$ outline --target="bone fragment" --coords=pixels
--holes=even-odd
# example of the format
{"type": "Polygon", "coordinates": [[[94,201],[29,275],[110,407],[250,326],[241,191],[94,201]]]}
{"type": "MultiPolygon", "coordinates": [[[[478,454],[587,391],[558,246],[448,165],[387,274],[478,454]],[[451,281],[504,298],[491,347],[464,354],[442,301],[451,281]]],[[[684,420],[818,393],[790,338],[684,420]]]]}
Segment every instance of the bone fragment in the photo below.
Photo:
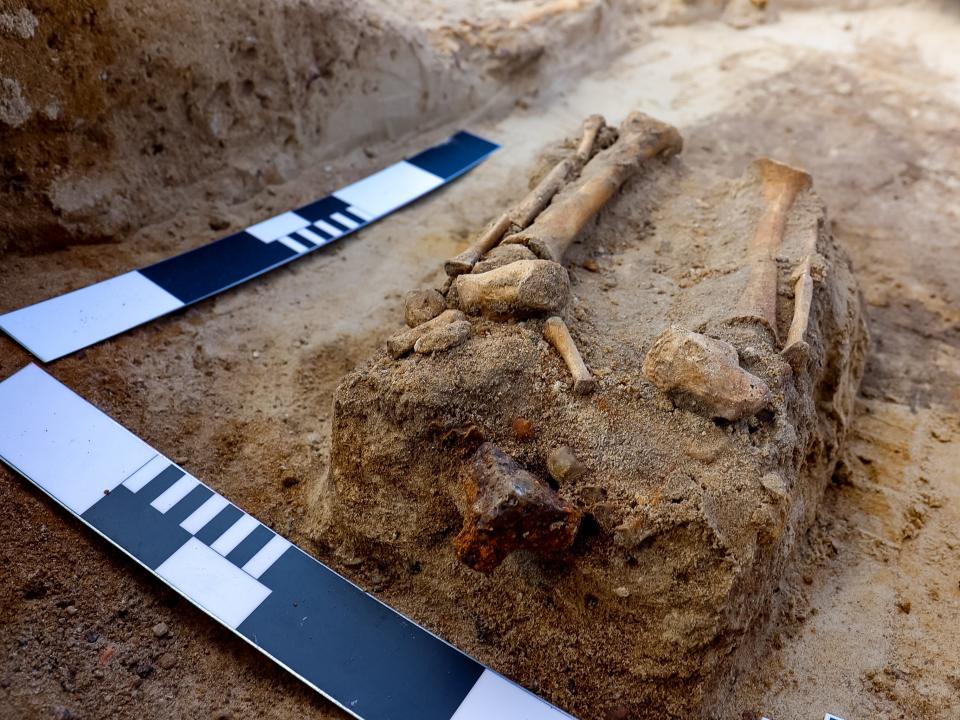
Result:
{"type": "Polygon", "coordinates": [[[543,330],[544,337],[560,354],[574,379],[573,389],[575,394],[583,395],[592,392],[596,387],[596,381],[591,375],[563,320],[557,316],[546,319],[543,330]]]}
{"type": "Polygon", "coordinates": [[[494,248],[481,260],[474,266],[471,272],[477,274],[490,271],[519,260],[532,259],[537,259],[531,250],[523,245],[511,244],[509,245],[501,245],[494,248]]]}
{"type": "Polygon", "coordinates": [[[485,273],[460,275],[454,281],[450,295],[463,312],[470,314],[480,314],[493,318],[515,318],[545,315],[560,312],[568,301],[570,288],[568,272],[558,263],[538,259],[517,261],[485,273]]]}
{"type": "Polygon", "coordinates": [[[446,350],[461,344],[469,338],[471,333],[471,325],[469,321],[459,320],[434,329],[419,338],[414,345],[414,351],[421,354],[429,354],[446,350]]]}
{"type": "Polygon", "coordinates": [[[778,270],[776,258],[782,242],[787,216],[798,195],[811,186],[811,177],[801,170],[764,158],[754,162],[751,169],[759,175],[765,208],[748,248],[747,263],[750,272],[746,288],[740,296],[736,310],[732,320],[757,322],[768,329],[776,340],[778,335],[776,312],[778,270]]]}
{"type": "Polygon", "coordinates": [[[512,458],[492,443],[481,444],[471,460],[467,462],[461,474],[468,507],[462,529],[454,542],[457,557],[471,569],[489,574],[512,552],[521,549],[542,553],[559,553],[572,545],[581,521],[581,512],[564,500],[544,482],[525,470],[512,458]]]}
{"type": "Polygon", "coordinates": [[[446,301],[441,293],[433,289],[420,289],[407,292],[404,299],[405,305],[405,322],[411,328],[415,327],[434,318],[447,309],[446,301]]]}
{"type": "Polygon", "coordinates": [[[485,228],[470,247],[458,255],[446,261],[443,268],[449,277],[454,277],[461,274],[470,272],[473,267],[483,256],[487,252],[497,245],[510,228],[512,223],[509,213],[500,216],[485,228]]]}
{"type": "Polygon", "coordinates": [[[660,154],[667,156],[680,152],[683,140],[675,128],[641,113],[631,113],[621,126],[618,139],[612,146],[598,153],[587,163],[579,177],[568,192],[560,196],[544,210],[528,228],[504,238],[504,243],[522,243],[528,245],[538,257],[559,262],[569,246],[587,224],[614,195],[628,178],[637,172],[644,161],[660,154]]]}
{"type": "Polygon", "coordinates": [[[458,321],[466,320],[466,316],[458,310],[450,309],[443,312],[436,317],[413,328],[409,328],[391,337],[387,342],[387,349],[392,358],[397,359],[413,351],[416,342],[425,335],[433,330],[458,321]]]}
{"type": "Polygon", "coordinates": [[[468,249],[445,263],[445,272],[451,277],[469,272],[483,256],[499,244],[504,235],[522,230],[547,206],[553,197],[564,185],[577,176],[592,154],[598,134],[605,124],[601,115],[591,115],[584,121],[581,140],[574,155],[559,162],[518,204],[491,223],[468,249]]]}
{"type": "Polygon", "coordinates": [[[754,415],[771,401],[770,391],[764,381],[740,367],[736,349],[730,343],[672,326],[659,336],[647,354],[642,367],[645,376],[657,387],[670,395],[674,403],[709,416],[733,421],[754,415]]]}
{"type": "Polygon", "coordinates": [[[821,258],[816,252],[817,228],[813,227],[809,232],[810,239],[807,244],[807,252],[800,264],[795,270],[793,276],[795,278],[793,315],[785,344],[781,354],[794,368],[799,368],[802,359],[808,354],[809,346],[805,339],[809,324],[815,276],[822,278],[821,258]],[[816,258],[817,268],[813,267],[816,258]]]}

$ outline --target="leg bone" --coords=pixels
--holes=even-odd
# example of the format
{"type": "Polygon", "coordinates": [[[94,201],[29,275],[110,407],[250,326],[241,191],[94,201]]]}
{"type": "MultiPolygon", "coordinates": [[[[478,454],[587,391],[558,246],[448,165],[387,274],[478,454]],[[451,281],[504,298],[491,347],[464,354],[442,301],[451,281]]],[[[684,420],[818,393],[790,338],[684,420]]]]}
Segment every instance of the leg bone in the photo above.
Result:
{"type": "Polygon", "coordinates": [[[481,314],[493,318],[516,318],[547,315],[559,312],[566,306],[570,290],[568,273],[560,264],[538,259],[517,261],[485,273],[458,275],[451,289],[450,298],[467,314],[481,314]]]}
{"type": "Polygon", "coordinates": [[[498,245],[504,235],[527,227],[563,186],[578,174],[591,155],[598,134],[605,124],[602,116],[592,115],[584,121],[581,140],[574,155],[559,162],[524,198],[520,203],[489,225],[468,249],[445,263],[445,271],[451,277],[470,272],[473,267],[485,254],[498,245]]]}
{"type": "Polygon", "coordinates": [[[559,197],[537,217],[536,221],[528,228],[505,238],[504,243],[526,243],[539,257],[559,262],[569,246],[587,224],[615,194],[627,179],[637,172],[643,162],[659,154],[670,155],[682,150],[682,139],[676,129],[640,113],[631,113],[621,126],[618,140],[587,163],[579,178],[570,191],[559,197]]]}
{"type": "Polygon", "coordinates": [[[811,178],[807,173],[768,159],[754,161],[753,170],[759,173],[765,209],[748,248],[747,261],[750,273],[746,288],[740,296],[733,320],[757,322],[768,329],[776,341],[777,331],[776,306],[778,269],[776,259],[783,237],[787,216],[798,195],[811,186],[811,178]]]}

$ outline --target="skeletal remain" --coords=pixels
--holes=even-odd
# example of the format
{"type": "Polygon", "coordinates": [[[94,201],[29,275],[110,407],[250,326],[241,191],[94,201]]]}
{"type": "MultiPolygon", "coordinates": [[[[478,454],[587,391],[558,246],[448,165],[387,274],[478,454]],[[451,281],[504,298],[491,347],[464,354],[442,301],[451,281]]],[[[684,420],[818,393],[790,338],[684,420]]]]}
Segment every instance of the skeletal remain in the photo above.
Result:
{"type": "Polygon", "coordinates": [[[407,292],[404,299],[405,307],[405,323],[412,328],[434,318],[448,308],[443,295],[434,289],[420,289],[407,292]]]}
{"type": "Polygon", "coordinates": [[[750,273],[746,288],[740,296],[733,320],[758,322],[769,330],[776,341],[778,335],[776,313],[778,268],[776,259],[783,237],[787,216],[798,195],[811,186],[811,177],[801,170],[764,158],[753,162],[752,170],[759,174],[762,196],[766,207],[748,248],[747,261],[750,273]]]}
{"type": "Polygon", "coordinates": [[[543,330],[544,337],[560,354],[574,379],[573,391],[580,395],[591,393],[596,387],[596,381],[591,375],[563,320],[558,317],[551,317],[546,320],[543,330]]]}
{"type": "Polygon", "coordinates": [[[436,317],[415,327],[403,331],[390,338],[387,343],[388,351],[392,358],[397,359],[413,351],[416,342],[426,334],[436,329],[461,320],[466,320],[466,316],[458,310],[450,309],[443,312],[436,317]]]}
{"type": "Polygon", "coordinates": [[[465,274],[457,276],[447,298],[469,314],[481,314],[492,318],[537,316],[560,312],[567,303],[570,289],[568,272],[559,264],[544,260],[520,260],[482,274],[465,274]]]}
{"type": "Polygon", "coordinates": [[[432,330],[418,339],[414,345],[414,351],[421,354],[429,354],[446,350],[461,344],[469,338],[471,333],[471,323],[462,319],[432,330]]]}
{"type": "Polygon", "coordinates": [[[447,274],[452,277],[469,272],[486,254],[499,244],[504,235],[514,233],[527,227],[563,186],[578,175],[586,162],[590,159],[599,133],[606,124],[602,116],[592,115],[584,121],[581,140],[574,155],[558,162],[550,172],[515,206],[488,225],[471,246],[461,254],[447,261],[444,267],[447,274]]]}
{"type": "Polygon", "coordinates": [[[740,367],[736,349],[730,343],[672,326],[659,336],[647,354],[642,367],[645,376],[661,390],[669,394],[675,403],[706,414],[732,421],[753,416],[771,401],[770,391],[764,381],[740,367]]]}
{"type": "Polygon", "coordinates": [[[481,260],[474,266],[471,272],[474,274],[478,274],[490,271],[519,260],[530,259],[537,259],[531,250],[525,246],[521,245],[512,244],[510,245],[501,245],[494,248],[481,260]]]}
{"type": "Polygon", "coordinates": [[[805,340],[809,322],[813,296],[814,278],[815,273],[820,278],[822,271],[819,261],[814,269],[814,260],[823,260],[816,253],[817,227],[811,229],[807,253],[794,272],[795,284],[793,316],[784,347],[781,353],[792,365],[797,365],[800,359],[806,356],[809,347],[805,340]]]}
{"type": "Polygon", "coordinates": [[[560,196],[543,211],[529,227],[503,239],[503,243],[522,243],[528,245],[538,257],[559,262],[569,246],[587,224],[615,194],[627,179],[637,172],[644,161],[660,154],[671,155],[682,150],[682,139],[676,128],[637,112],[630,114],[621,126],[618,139],[612,146],[600,152],[586,164],[578,180],[571,185],[570,191],[560,196]]]}
{"type": "Polygon", "coordinates": [[[572,544],[580,524],[581,512],[565,501],[544,482],[525,470],[512,458],[492,443],[486,442],[480,446],[470,461],[464,466],[461,476],[468,505],[462,529],[454,542],[457,557],[471,569],[489,574],[511,553],[520,548],[540,553],[555,553],[568,549],[572,544]]]}

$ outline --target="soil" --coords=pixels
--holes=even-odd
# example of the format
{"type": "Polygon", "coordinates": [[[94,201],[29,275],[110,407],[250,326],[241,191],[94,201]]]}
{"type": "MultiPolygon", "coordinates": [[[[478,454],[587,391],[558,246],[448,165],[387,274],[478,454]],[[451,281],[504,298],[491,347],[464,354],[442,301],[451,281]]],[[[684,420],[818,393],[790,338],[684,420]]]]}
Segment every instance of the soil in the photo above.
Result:
{"type": "MultiPolygon", "coordinates": [[[[812,9],[785,3],[776,22],[738,30],[725,23],[618,4],[568,3],[578,8],[540,15],[535,33],[511,28],[511,17],[537,3],[504,3],[469,12],[441,2],[407,13],[371,5],[355,11],[381,26],[401,15],[408,27],[468,48],[470,60],[457,76],[455,59],[416,77],[397,71],[395,89],[469,77],[484,62],[518,57],[510,72],[484,74],[467,101],[408,108],[404,123],[310,137],[277,156],[278,126],[238,134],[220,150],[179,127],[174,134],[192,162],[143,161],[142,171],[117,176],[112,164],[132,161],[156,117],[128,120],[128,142],[67,152],[66,174],[78,181],[79,215],[65,214],[43,199],[63,171],[37,169],[44,131],[53,143],[80,142],[70,126],[47,127],[36,111],[16,128],[3,127],[6,156],[3,229],[9,246],[0,263],[0,310],[5,311],[157,260],[317,197],[464,126],[504,144],[504,149],[461,181],[342,243],[242,287],[48,366],[50,372],[241,506],[348,575],[351,569],[318,538],[317,507],[329,465],[333,393],[341,377],[372,355],[402,322],[402,292],[435,281],[442,261],[462,250],[471,234],[515,196],[537,155],[592,111],[617,119],[634,108],[676,124],[687,139],[683,162],[723,177],[737,178],[752,158],[765,154],[808,169],[831,214],[834,235],[852,258],[865,303],[872,348],[843,461],[777,595],[774,632],[732,685],[726,717],[820,718],[826,710],[846,718],[949,718],[960,714],[960,492],[955,469],[960,461],[960,235],[955,196],[960,185],[958,12],[953,4],[848,3],[812,9]],[[531,36],[565,60],[555,72],[551,52],[500,54],[497,49],[531,36]],[[583,28],[614,40],[593,52],[583,28]],[[257,176],[269,155],[290,166],[257,176]],[[82,208],[119,206],[120,219],[82,208]]],[[[0,473],[0,709],[4,717],[346,717],[328,703],[170,593],[4,468],[0,473]],[[170,629],[160,638],[151,629],[160,621],[170,629]]],[[[38,22],[29,41],[46,42],[65,14],[24,3],[6,3],[16,18],[0,22],[4,78],[17,77],[30,108],[40,108],[25,78],[55,82],[40,44],[30,67],[7,65],[32,23],[18,12],[27,6],[38,22]]],[[[160,55],[190,59],[201,37],[243,37],[240,24],[183,21],[177,32],[152,33],[184,44],[160,55]]],[[[262,3],[266,18],[283,8],[294,36],[312,14],[334,3],[262,3]]],[[[8,376],[31,358],[5,338],[0,341],[0,376],[8,376]]],[[[135,74],[146,50],[117,52],[102,61],[135,74]]],[[[193,67],[229,74],[231,57],[206,54],[193,67]]],[[[171,70],[160,85],[175,97],[190,83],[171,70]]],[[[126,27],[132,38],[150,24],[131,11],[126,27]]],[[[303,75],[293,74],[290,87],[308,95],[303,75]]],[[[124,95],[134,116],[146,96],[124,95]]],[[[506,650],[490,654],[492,665],[506,668],[506,650]]],[[[259,60],[251,72],[268,73],[277,64],[259,60]]],[[[64,43],[85,43],[81,34],[62,35],[64,43]]],[[[27,112],[16,102],[6,124],[27,112]]],[[[295,55],[282,39],[269,46],[295,55]]],[[[367,108],[385,97],[369,91],[367,108]]],[[[300,101],[287,115],[307,113],[300,101]]]]}

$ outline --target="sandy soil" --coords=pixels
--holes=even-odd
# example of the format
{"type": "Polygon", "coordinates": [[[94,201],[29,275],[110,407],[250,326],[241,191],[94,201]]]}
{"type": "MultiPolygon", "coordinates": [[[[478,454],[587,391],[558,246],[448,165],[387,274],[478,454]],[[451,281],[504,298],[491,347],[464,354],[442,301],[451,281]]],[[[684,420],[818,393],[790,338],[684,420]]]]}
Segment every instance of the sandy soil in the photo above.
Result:
{"type": "MultiPolygon", "coordinates": [[[[735,178],[751,158],[764,153],[809,168],[832,214],[835,233],[851,254],[864,292],[873,342],[852,441],[792,576],[778,595],[779,631],[754,669],[743,674],[732,701],[744,717],[817,718],[829,710],[847,718],[949,718],[960,714],[960,492],[955,471],[960,457],[960,236],[955,197],[960,185],[957,114],[960,103],[960,18],[955,10],[918,5],[860,10],[785,10],[778,23],[737,31],[719,22],[648,28],[602,70],[570,74],[548,92],[527,92],[471,120],[470,127],[503,143],[506,148],[461,182],[320,254],[193,308],[56,363],[51,372],[227,496],[336,567],[350,573],[322,542],[314,543],[313,507],[328,463],[331,398],[339,377],[364,359],[401,322],[400,293],[431,281],[441,261],[461,249],[470,233],[515,195],[535,155],[591,111],[617,119],[636,106],[679,126],[687,139],[686,161],[735,178]]],[[[5,717],[344,717],[338,711],[140,572],[5,469],[0,472],[0,709],[5,717]],[[170,628],[163,638],[151,630],[160,621],[170,628]]],[[[224,197],[220,177],[200,178],[172,218],[96,243],[76,244],[57,251],[7,252],[0,265],[0,310],[11,309],[161,258],[263,217],[312,199],[440,137],[455,124],[440,122],[427,133],[358,146],[324,163],[306,163],[290,177],[224,197]]],[[[30,358],[7,339],[0,340],[0,376],[7,376],[30,358]]]]}

